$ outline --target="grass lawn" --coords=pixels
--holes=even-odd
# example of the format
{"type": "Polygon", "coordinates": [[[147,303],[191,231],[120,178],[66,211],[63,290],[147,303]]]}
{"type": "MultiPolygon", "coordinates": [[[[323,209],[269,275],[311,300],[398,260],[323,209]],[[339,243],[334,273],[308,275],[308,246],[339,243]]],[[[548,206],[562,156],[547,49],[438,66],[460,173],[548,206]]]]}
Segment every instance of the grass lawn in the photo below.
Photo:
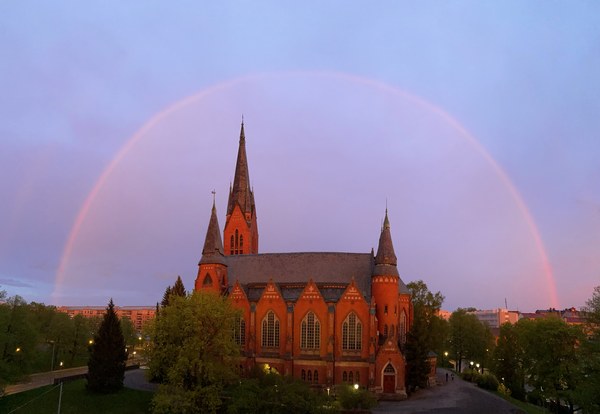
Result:
{"type": "Polygon", "coordinates": [[[548,413],[542,407],[522,401],[511,397],[507,397],[497,392],[493,393],[497,395],[523,410],[528,414],[539,414],[548,413]]]}
{"type": "MultiPolygon", "coordinates": [[[[85,387],[84,379],[64,383],[63,388],[61,408],[61,414],[78,414],[82,413],[91,414],[102,414],[106,413],[127,414],[148,413],[153,393],[124,388],[117,393],[104,395],[89,393],[85,387]]],[[[17,414],[34,414],[57,413],[59,394],[59,386],[47,386],[41,388],[0,398],[0,413],[9,413],[21,406],[23,407],[13,412],[17,414]]]]}

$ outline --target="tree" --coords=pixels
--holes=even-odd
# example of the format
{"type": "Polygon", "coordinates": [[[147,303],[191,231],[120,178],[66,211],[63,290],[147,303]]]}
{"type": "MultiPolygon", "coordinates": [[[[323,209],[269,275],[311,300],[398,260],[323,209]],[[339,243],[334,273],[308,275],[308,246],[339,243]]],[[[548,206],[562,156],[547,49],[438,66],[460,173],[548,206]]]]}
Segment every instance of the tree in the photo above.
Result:
{"type": "Polygon", "coordinates": [[[586,329],[587,339],[583,340],[580,348],[581,356],[581,374],[584,379],[581,383],[576,391],[575,396],[577,400],[582,406],[586,413],[600,413],[600,395],[598,391],[600,388],[600,286],[596,286],[592,296],[586,303],[586,305],[583,309],[587,324],[586,329]]]}
{"type": "Polygon", "coordinates": [[[176,295],[181,297],[185,297],[187,294],[186,290],[183,284],[182,280],[180,276],[178,276],[175,283],[171,289],[171,293],[172,295],[176,295]]]}
{"type": "Polygon", "coordinates": [[[164,307],[168,306],[170,303],[172,295],[173,296],[186,297],[187,293],[180,276],[178,276],[174,285],[172,286],[168,286],[166,289],[161,302],[161,306],[164,307]]]}
{"type": "Polygon", "coordinates": [[[572,413],[575,400],[575,391],[583,378],[579,371],[580,361],[579,345],[583,339],[580,328],[568,325],[558,317],[546,317],[535,320],[520,320],[517,325],[524,350],[525,364],[525,373],[528,378],[527,382],[537,390],[543,398],[548,398],[558,404],[562,400],[568,402],[572,413]]]}
{"type": "Polygon", "coordinates": [[[501,325],[497,345],[494,351],[494,361],[492,370],[505,386],[509,388],[513,397],[523,400],[525,396],[523,362],[524,350],[519,340],[518,327],[509,323],[501,325]]]}
{"type": "Polygon", "coordinates": [[[234,320],[240,313],[231,306],[228,299],[210,292],[195,292],[191,295],[183,297],[175,295],[171,297],[169,305],[161,309],[160,317],[156,319],[150,329],[153,345],[149,351],[149,359],[150,375],[161,383],[153,401],[153,409],[154,413],[215,412],[221,404],[221,394],[224,386],[237,378],[236,362],[239,355],[239,347],[235,344],[232,333],[234,320]]]}
{"type": "Polygon", "coordinates": [[[457,371],[462,372],[462,361],[466,359],[483,361],[489,347],[489,332],[489,328],[480,322],[475,315],[469,313],[464,309],[459,308],[450,316],[449,323],[449,343],[450,349],[458,364],[457,371]]]}
{"type": "Polygon", "coordinates": [[[437,315],[444,299],[443,295],[439,292],[434,293],[430,292],[427,286],[421,279],[417,281],[409,283],[407,286],[411,293],[413,308],[413,322],[407,336],[405,351],[407,361],[406,380],[409,392],[419,387],[425,387],[427,384],[427,379],[430,368],[428,357],[429,352],[440,346],[439,342],[444,342],[444,333],[440,331],[445,325],[437,315]]]}
{"type": "Polygon", "coordinates": [[[104,393],[108,393],[115,392],[122,388],[127,355],[125,348],[125,343],[119,319],[114,309],[114,305],[111,298],[97,334],[95,335],[88,364],[87,388],[93,392],[104,393]]]}

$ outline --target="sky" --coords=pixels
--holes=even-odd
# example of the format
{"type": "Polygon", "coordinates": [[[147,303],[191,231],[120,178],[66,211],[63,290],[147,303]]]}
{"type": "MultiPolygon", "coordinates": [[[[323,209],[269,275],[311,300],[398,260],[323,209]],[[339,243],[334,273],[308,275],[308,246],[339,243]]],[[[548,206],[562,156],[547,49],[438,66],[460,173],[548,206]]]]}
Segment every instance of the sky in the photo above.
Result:
{"type": "Polygon", "coordinates": [[[600,6],[598,2],[519,1],[319,2],[201,2],[115,1],[89,2],[61,1],[0,3],[0,289],[29,300],[59,305],[105,305],[111,296],[117,305],[154,305],[180,274],[188,290],[193,287],[215,190],[220,226],[224,226],[228,187],[233,177],[241,120],[244,116],[251,183],[255,191],[261,252],[312,251],[369,252],[376,244],[387,205],[400,275],[405,283],[420,280],[445,296],[444,309],[508,307],[526,312],[551,307],[581,307],[600,283],[600,6]]]}

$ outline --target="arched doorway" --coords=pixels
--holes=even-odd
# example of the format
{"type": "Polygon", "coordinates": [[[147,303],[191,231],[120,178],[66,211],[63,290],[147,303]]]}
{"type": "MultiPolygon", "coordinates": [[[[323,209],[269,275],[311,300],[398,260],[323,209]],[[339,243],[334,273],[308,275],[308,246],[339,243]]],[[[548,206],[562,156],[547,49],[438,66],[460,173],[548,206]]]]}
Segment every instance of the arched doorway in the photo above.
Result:
{"type": "Polygon", "coordinates": [[[388,363],[383,371],[383,393],[394,393],[396,386],[396,371],[392,364],[388,363]]]}

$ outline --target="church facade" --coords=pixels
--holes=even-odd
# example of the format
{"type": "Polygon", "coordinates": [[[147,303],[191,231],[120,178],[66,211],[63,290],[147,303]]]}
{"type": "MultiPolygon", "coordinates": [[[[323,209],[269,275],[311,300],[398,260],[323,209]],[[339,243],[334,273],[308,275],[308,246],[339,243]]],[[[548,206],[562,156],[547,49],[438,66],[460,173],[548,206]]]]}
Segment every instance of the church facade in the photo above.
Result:
{"type": "Polygon", "coordinates": [[[241,310],[241,316],[235,323],[234,338],[241,348],[240,371],[246,372],[258,365],[324,388],[343,383],[356,384],[379,393],[396,394],[398,398],[406,397],[404,345],[412,320],[412,306],[409,292],[399,275],[387,212],[380,232],[377,253],[259,253],[259,237],[254,193],[250,185],[244,128],[242,122],[234,180],[230,189],[222,240],[214,201],[195,284],[195,290],[210,290],[229,297],[233,305],[241,310]]]}

